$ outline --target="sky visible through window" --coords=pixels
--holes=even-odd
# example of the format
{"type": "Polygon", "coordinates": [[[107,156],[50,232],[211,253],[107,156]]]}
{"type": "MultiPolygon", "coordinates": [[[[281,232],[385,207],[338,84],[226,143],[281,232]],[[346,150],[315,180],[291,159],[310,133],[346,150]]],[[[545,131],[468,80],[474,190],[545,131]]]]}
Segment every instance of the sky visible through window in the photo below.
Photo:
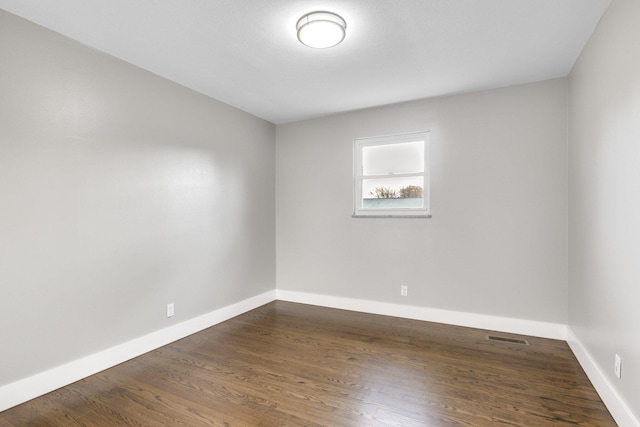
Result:
{"type": "MultiPolygon", "coordinates": [[[[363,175],[368,177],[362,180],[362,191],[363,199],[376,199],[381,198],[375,194],[377,188],[389,189],[397,193],[399,198],[401,189],[411,186],[424,187],[424,178],[420,176],[396,176],[406,174],[424,172],[424,141],[414,141],[410,142],[368,146],[363,148],[362,154],[363,158],[363,175]]],[[[422,206],[422,201],[417,206],[422,206]]]]}

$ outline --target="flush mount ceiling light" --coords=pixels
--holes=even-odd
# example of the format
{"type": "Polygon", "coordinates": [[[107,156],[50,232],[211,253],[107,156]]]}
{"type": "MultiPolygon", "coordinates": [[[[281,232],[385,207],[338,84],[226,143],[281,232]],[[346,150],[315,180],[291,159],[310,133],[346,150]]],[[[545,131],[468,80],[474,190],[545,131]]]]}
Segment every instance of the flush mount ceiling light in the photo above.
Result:
{"type": "Polygon", "coordinates": [[[318,11],[309,13],[299,19],[296,26],[297,34],[299,41],[305,45],[314,48],[329,48],[338,45],[345,37],[346,23],[343,18],[331,12],[318,11]]]}

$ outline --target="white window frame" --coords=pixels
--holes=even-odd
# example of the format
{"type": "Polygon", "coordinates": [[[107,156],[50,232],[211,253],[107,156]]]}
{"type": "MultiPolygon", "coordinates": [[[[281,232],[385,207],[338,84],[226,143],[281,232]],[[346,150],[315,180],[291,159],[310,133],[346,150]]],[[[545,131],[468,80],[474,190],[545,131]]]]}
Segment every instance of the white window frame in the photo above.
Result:
{"type": "Polygon", "coordinates": [[[430,140],[428,131],[373,137],[359,138],[354,139],[353,151],[354,161],[354,183],[353,218],[366,217],[370,218],[377,217],[430,218],[430,140]],[[395,178],[408,177],[414,176],[422,176],[424,181],[423,192],[424,203],[422,208],[367,209],[362,207],[362,202],[363,198],[362,189],[364,179],[391,177],[395,178]],[[424,171],[420,173],[398,174],[391,173],[383,175],[369,175],[365,176],[363,173],[363,148],[378,145],[387,145],[411,142],[424,141],[424,171]]]}

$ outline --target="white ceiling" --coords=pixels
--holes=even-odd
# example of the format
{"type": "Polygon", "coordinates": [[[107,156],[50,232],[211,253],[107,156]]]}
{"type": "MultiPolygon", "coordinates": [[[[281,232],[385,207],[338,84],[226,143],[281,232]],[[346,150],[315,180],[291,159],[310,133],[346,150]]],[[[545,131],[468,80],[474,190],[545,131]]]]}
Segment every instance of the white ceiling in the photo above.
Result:
{"type": "Polygon", "coordinates": [[[506,86],[566,76],[611,0],[182,0],[0,0],[1,8],[269,121],[282,123],[369,107],[423,98],[506,86]],[[342,44],[332,49],[320,50],[305,47],[296,40],[295,24],[303,14],[316,10],[328,10],[340,14],[347,22],[347,36],[342,44]]]}

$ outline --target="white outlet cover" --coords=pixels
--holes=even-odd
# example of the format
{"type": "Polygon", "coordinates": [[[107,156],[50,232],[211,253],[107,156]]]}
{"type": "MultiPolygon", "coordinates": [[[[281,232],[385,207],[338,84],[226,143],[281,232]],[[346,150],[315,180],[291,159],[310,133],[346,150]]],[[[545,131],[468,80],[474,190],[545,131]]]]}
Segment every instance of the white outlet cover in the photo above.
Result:
{"type": "Polygon", "coordinates": [[[621,379],[621,360],[620,356],[616,354],[615,356],[614,367],[614,372],[617,378],[620,379],[621,379]]]}
{"type": "Polygon", "coordinates": [[[174,303],[169,303],[171,304],[167,304],[167,317],[171,317],[175,314],[175,310],[174,303]]]}

